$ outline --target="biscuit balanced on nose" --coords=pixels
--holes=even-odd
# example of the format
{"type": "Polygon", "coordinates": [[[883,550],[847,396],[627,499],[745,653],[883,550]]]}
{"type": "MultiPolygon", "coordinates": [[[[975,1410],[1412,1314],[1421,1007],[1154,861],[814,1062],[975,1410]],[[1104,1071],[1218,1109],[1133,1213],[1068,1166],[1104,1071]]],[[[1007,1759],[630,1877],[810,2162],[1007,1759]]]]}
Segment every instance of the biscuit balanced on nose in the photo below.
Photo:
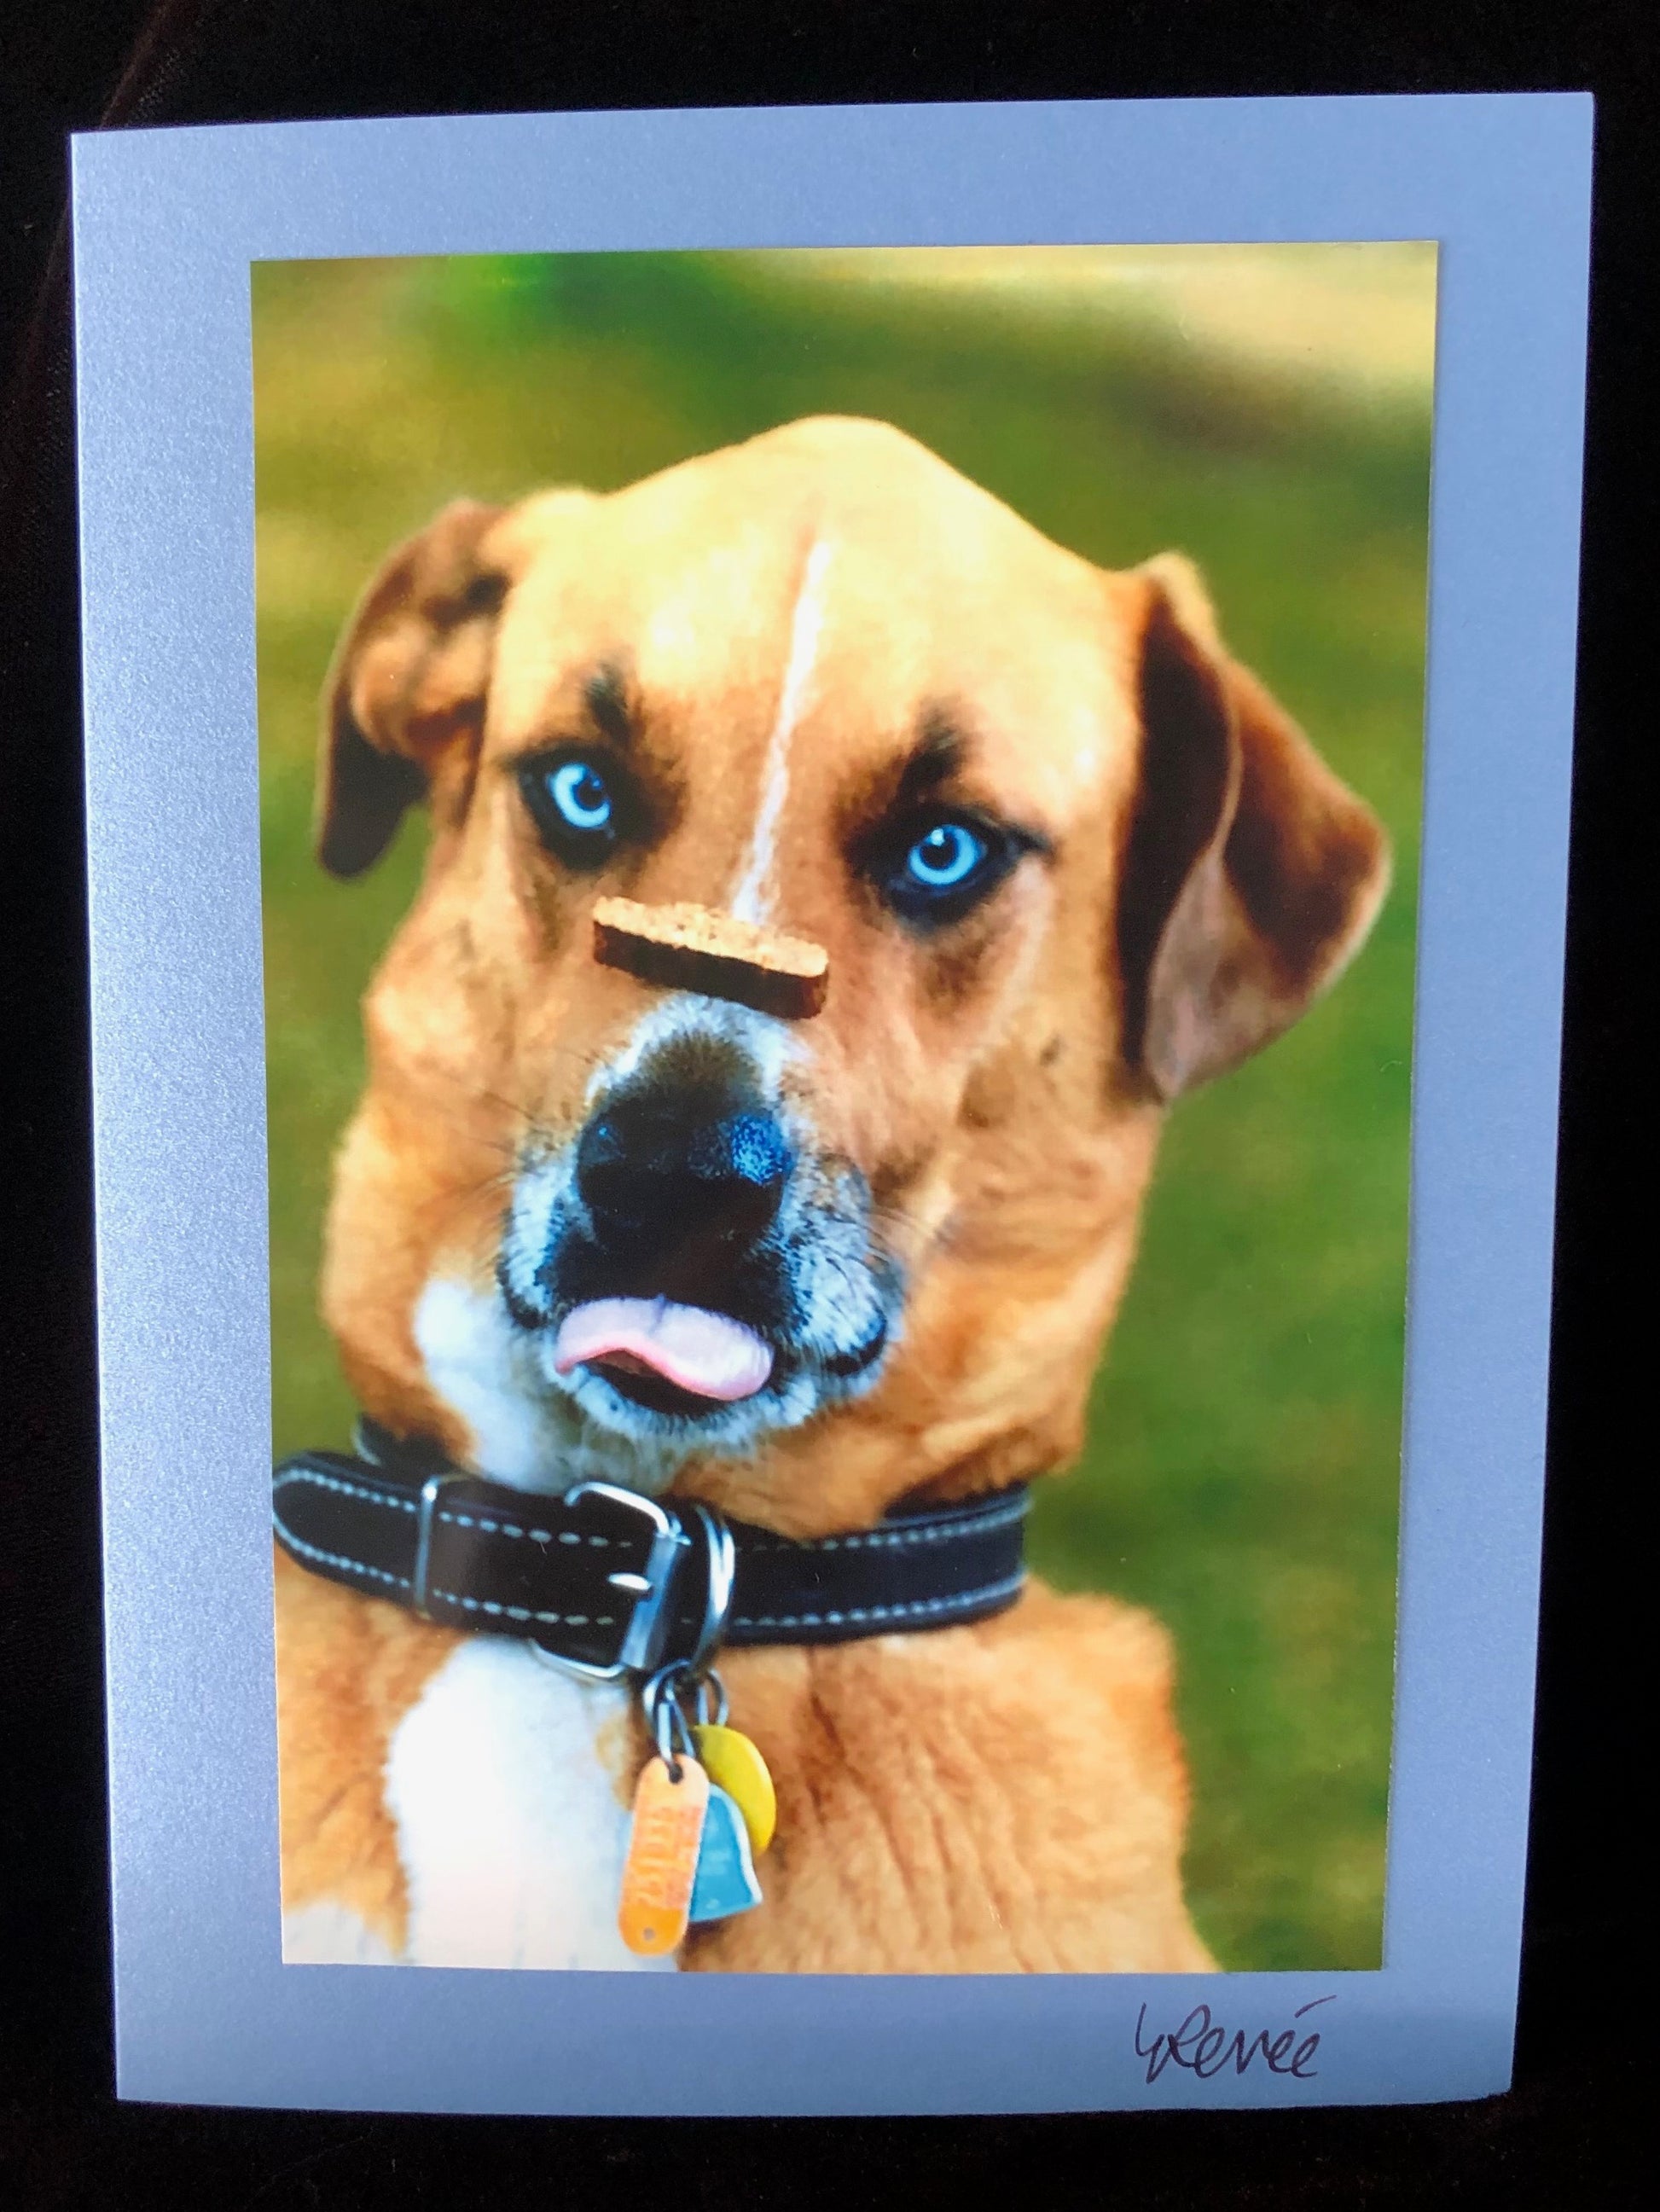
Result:
{"type": "Polygon", "coordinates": [[[810,941],[784,935],[689,902],[652,905],[610,896],[598,901],[594,911],[594,956],[599,962],[665,988],[692,991],[787,1019],[806,1019],[821,1011],[827,995],[829,962],[825,949],[810,941]]]}

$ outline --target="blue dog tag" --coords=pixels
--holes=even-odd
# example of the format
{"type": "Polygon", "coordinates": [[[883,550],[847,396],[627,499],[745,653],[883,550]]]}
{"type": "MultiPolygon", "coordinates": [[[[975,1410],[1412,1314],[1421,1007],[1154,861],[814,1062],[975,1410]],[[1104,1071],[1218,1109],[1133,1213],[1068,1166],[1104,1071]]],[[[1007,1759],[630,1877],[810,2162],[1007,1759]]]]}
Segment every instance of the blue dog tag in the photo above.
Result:
{"type": "Polygon", "coordinates": [[[688,1917],[692,1923],[723,1919],[754,1907],[762,1901],[762,1893],[754,1872],[746,1825],[735,1802],[723,1789],[710,1787],[688,1917]]]}

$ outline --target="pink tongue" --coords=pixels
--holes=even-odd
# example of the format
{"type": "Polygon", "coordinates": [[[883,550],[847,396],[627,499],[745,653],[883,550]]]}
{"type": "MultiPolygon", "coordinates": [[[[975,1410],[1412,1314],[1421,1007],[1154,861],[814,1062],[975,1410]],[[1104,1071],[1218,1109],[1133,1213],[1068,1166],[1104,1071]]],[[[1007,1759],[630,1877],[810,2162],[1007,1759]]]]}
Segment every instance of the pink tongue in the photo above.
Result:
{"type": "Polygon", "coordinates": [[[772,1351],[756,1334],[727,1316],[664,1299],[619,1298],[598,1299],[575,1308],[560,1327],[555,1346],[555,1368],[560,1375],[617,1353],[641,1364],[683,1390],[714,1401],[734,1401],[757,1394],[767,1382],[773,1363],[772,1351]]]}

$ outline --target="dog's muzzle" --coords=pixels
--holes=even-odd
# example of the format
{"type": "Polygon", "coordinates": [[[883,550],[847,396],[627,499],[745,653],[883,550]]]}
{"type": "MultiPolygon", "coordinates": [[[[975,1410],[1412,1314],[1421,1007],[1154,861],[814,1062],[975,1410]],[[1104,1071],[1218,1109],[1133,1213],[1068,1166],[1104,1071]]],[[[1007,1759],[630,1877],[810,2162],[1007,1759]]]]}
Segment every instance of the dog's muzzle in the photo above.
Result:
{"type": "Polygon", "coordinates": [[[857,1170],[819,1158],[763,1085],[745,1054],[721,1038],[691,1030],[669,1040],[598,1097],[575,1139],[554,1159],[529,1163],[522,1171],[500,1272],[509,1310],[522,1327],[550,1333],[553,1376],[600,1419],[626,1408],[678,1421],[794,1423],[875,1368],[891,1334],[898,1274],[872,1244],[868,1191],[857,1170]]]}
{"type": "Polygon", "coordinates": [[[574,1180],[587,1232],[568,1236],[550,1259],[550,1285],[568,1304],[554,1357],[560,1370],[597,1369],[623,1397],[653,1412],[684,1414],[753,1397],[770,1379],[785,1315],[780,1295],[778,1255],[766,1249],[795,1159],[780,1123],[758,1098],[722,1084],[665,1085],[648,1080],[615,1094],[587,1122],[576,1147],[574,1180]]]}

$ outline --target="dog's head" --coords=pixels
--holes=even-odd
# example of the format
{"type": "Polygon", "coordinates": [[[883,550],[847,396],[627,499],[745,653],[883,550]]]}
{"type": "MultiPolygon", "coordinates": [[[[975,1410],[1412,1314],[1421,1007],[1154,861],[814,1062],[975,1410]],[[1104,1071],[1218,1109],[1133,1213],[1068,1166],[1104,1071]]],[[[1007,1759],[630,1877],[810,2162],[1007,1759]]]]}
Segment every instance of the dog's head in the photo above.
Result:
{"type": "Polygon", "coordinates": [[[824,419],[796,424],[602,497],[560,490],[506,510],[458,504],[389,557],[348,627],[330,683],[319,798],[319,856],[340,876],[368,868],[417,799],[434,817],[425,884],[366,1000],[371,1082],[338,1162],[324,1291],[327,1313],[364,1404],[396,1429],[425,1429],[498,1478],[552,1488],[582,1476],[692,1490],[796,1534],[856,1524],[908,1492],[983,1487],[1054,1462],[1075,1444],[1090,1376],[1123,1281],[1162,1112],[1176,1094],[1233,1066],[1292,1023],[1365,937],[1388,872],[1379,827],[1220,641],[1195,572],[1173,556],[1114,574],[1062,550],[906,437],[878,424],[824,419]],[[824,948],[829,994],[809,1019],[759,1012],[702,970],[645,980],[594,957],[593,908],[605,896],[696,905],[824,948]]]}

